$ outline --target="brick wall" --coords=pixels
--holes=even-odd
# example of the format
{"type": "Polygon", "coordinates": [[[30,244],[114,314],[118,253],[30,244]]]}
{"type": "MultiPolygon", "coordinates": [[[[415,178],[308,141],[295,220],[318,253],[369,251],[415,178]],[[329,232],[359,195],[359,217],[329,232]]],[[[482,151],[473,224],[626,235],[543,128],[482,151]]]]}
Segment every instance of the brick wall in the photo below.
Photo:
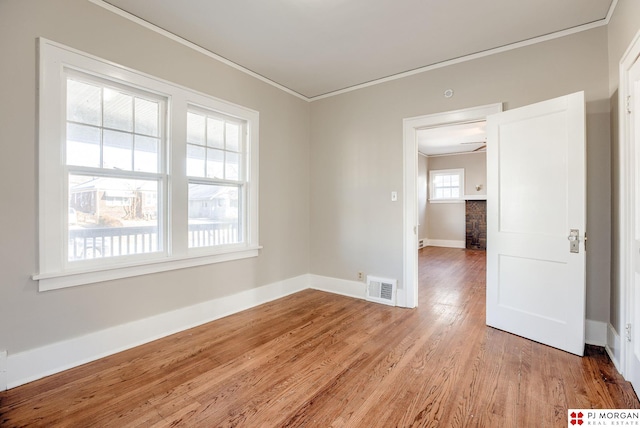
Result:
{"type": "Polygon", "coordinates": [[[465,204],[466,229],[466,249],[486,250],[487,225],[486,220],[486,200],[467,200],[465,204]]]}

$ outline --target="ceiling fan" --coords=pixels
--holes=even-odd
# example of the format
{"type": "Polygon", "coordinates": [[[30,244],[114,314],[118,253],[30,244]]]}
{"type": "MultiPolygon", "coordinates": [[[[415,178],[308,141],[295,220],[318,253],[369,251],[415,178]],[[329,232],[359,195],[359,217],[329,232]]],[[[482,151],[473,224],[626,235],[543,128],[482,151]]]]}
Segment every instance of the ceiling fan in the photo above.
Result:
{"type": "Polygon", "coordinates": [[[461,142],[460,144],[464,145],[467,144],[481,144],[483,145],[471,151],[474,152],[476,152],[485,149],[487,145],[486,146],[486,141],[478,141],[476,142],[461,142]]]}

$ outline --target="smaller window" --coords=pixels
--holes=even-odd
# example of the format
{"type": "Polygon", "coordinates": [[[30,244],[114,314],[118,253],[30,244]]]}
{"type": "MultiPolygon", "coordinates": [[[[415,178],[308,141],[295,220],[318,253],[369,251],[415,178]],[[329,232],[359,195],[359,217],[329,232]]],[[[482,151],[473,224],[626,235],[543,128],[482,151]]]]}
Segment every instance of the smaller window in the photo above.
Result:
{"type": "Polygon", "coordinates": [[[432,202],[442,202],[461,201],[464,197],[464,169],[450,169],[448,170],[431,170],[429,174],[430,176],[430,196],[429,200],[432,202]]]}
{"type": "Polygon", "coordinates": [[[246,153],[246,121],[226,116],[216,112],[190,106],[187,115],[187,175],[189,176],[188,207],[189,248],[204,247],[215,247],[245,243],[247,218],[246,206],[247,190],[249,182],[245,165],[246,153]]]}

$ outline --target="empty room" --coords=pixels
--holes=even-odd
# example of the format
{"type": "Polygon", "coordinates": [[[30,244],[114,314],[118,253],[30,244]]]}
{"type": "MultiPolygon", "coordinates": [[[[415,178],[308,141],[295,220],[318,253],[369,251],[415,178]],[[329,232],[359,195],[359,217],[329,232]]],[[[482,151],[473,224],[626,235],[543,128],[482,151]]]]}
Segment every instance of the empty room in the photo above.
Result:
{"type": "MultiPolygon", "coordinates": [[[[250,427],[559,426],[595,422],[586,409],[640,409],[640,279],[640,126],[640,4],[635,0],[418,1],[310,0],[243,1],[167,0],[0,0],[0,145],[0,200],[0,426],[237,426],[250,427]],[[425,151],[422,144],[444,129],[460,131],[448,144],[463,146],[469,155],[444,146],[425,151]],[[476,221],[464,208],[479,200],[486,227],[477,233],[467,228],[476,221]]],[[[623,413],[593,413],[611,423],[623,413]]]]}

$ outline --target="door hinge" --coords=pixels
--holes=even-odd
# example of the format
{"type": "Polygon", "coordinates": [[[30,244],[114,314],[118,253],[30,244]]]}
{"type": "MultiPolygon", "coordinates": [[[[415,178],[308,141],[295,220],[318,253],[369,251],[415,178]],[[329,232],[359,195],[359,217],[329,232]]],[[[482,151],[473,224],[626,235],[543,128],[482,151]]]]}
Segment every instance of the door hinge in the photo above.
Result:
{"type": "Polygon", "coordinates": [[[628,95],[626,101],[626,105],[627,113],[630,114],[632,113],[631,106],[631,95],[628,95]]]}
{"type": "Polygon", "coordinates": [[[631,328],[632,327],[630,323],[627,323],[625,327],[625,333],[626,339],[629,343],[630,342],[632,341],[631,328]]]}

